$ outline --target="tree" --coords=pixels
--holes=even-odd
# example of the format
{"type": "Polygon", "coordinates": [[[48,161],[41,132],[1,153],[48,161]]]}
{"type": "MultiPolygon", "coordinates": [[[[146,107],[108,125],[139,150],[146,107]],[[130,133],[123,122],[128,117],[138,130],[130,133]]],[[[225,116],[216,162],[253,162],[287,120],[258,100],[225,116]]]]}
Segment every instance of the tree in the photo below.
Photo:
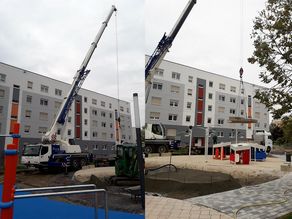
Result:
{"type": "Polygon", "coordinates": [[[253,31],[251,35],[255,49],[252,56],[247,60],[252,64],[257,63],[263,70],[259,76],[262,82],[272,85],[270,89],[257,90],[255,97],[267,106],[275,118],[279,118],[286,113],[291,113],[292,107],[292,68],[291,64],[292,60],[292,39],[291,35],[292,31],[292,0],[268,0],[265,9],[261,11],[254,21],[253,31]],[[279,109],[272,108],[276,105],[280,105],[279,109]]]}
{"type": "Polygon", "coordinates": [[[278,125],[274,123],[271,123],[270,127],[269,128],[269,129],[271,133],[272,141],[274,142],[278,140],[283,138],[284,136],[282,125],[278,125]]]}
{"type": "Polygon", "coordinates": [[[282,119],[283,123],[283,129],[284,137],[287,143],[292,143],[292,116],[288,116],[290,117],[286,117],[282,119]]]}

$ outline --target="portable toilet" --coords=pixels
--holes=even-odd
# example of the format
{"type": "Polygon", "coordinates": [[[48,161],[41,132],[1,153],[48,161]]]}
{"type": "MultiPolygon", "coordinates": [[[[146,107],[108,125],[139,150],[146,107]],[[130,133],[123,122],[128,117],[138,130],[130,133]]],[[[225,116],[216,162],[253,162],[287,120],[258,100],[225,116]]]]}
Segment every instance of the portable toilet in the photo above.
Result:
{"type": "Polygon", "coordinates": [[[251,159],[251,148],[250,144],[246,143],[240,143],[236,144],[231,144],[230,149],[230,162],[234,164],[249,164],[251,159]]]}
{"type": "Polygon", "coordinates": [[[226,157],[227,151],[226,149],[230,150],[230,148],[231,142],[221,142],[223,143],[215,144],[213,145],[212,156],[213,154],[213,159],[220,159],[218,160],[229,159],[226,157]]]}
{"type": "Polygon", "coordinates": [[[266,160],[266,150],[265,152],[266,147],[262,145],[260,145],[256,143],[252,143],[250,144],[251,146],[251,160],[258,161],[262,161],[266,160]]]}

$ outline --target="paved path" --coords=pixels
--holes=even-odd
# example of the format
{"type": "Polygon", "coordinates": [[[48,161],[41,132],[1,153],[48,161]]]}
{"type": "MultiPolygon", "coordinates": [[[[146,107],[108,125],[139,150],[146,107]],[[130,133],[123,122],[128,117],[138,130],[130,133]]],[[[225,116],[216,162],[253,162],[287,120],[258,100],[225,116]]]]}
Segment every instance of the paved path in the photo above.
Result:
{"type": "Polygon", "coordinates": [[[199,204],[219,211],[227,214],[232,217],[234,216],[234,212],[243,206],[253,204],[268,202],[283,201],[287,200],[285,203],[244,208],[238,212],[237,217],[242,219],[249,218],[255,219],[258,218],[269,219],[273,219],[286,214],[292,212],[292,173],[289,173],[281,178],[276,180],[254,186],[245,187],[238,189],[230,191],[215,194],[187,199],[190,203],[195,204],[199,204]]]}
{"type": "Polygon", "coordinates": [[[152,196],[146,196],[146,207],[145,211],[146,215],[145,219],[231,219],[231,217],[212,209],[205,207],[193,204],[187,201],[169,198],[152,196]]]}

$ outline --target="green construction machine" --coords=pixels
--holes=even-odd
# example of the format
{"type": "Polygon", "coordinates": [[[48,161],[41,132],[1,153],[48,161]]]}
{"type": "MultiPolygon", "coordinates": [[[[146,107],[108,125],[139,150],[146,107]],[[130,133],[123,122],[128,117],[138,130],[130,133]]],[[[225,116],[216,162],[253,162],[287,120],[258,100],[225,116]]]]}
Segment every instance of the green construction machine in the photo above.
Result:
{"type": "Polygon", "coordinates": [[[116,177],[124,177],[132,179],[138,179],[139,174],[138,170],[137,151],[137,145],[131,144],[120,144],[116,146],[116,152],[115,171],[116,177]]]}

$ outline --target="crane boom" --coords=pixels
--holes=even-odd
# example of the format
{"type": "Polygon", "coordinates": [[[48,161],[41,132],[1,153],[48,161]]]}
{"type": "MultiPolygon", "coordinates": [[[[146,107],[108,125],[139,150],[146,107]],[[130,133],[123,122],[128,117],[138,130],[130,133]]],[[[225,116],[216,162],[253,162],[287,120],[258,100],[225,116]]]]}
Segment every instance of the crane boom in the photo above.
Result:
{"type": "Polygon", "coordinates": [[[154,75],[154,70],[158,67],[168,51],[171,46],[173,41],[183,24],[185,20],[195,4],[196,4],[196,0],[189,0],[183,11],[174,26],[169,35],[164,34],[162,38],[159,42],[156,48],[146,64],[145,69],[145,84],[146,88],[145,97],[145,102],[147,103],[148,98],[150,90],[151,84],[152,79],[154,75]]]}
{"type": "Polygon", "coordinates": [[[89,49],[80,67],[77,71],[73,79],[72,85],[67,95],[62,104],[54,122],[53,123],[50,129],[43,137],[43,141],[51,141],[53,135],[56,135],[58,125],[59,126],[60,126],[64,125],[66,117],[71,106],[83,83],[90,71],[86,69],[87,66],[103,33],[113,13],[113,12],[117,10],[115,6],[113,5],[106,19],[103,23],[89,49]]]}

